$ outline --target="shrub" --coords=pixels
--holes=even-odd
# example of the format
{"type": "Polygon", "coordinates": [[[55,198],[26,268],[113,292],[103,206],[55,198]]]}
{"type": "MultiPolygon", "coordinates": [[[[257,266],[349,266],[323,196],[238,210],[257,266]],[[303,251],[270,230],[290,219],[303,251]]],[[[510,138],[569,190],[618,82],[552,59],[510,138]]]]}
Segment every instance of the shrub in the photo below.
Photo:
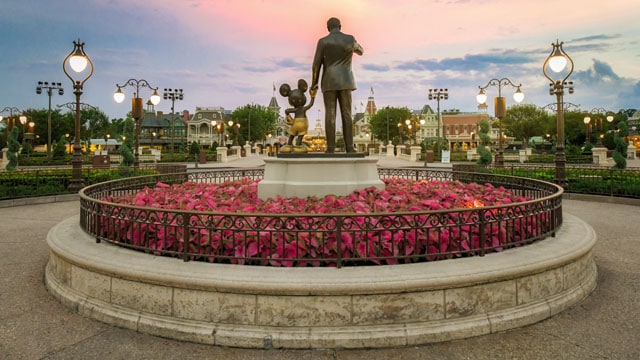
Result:
{"type": "Polygon", "coordinates": [[[10,171],[15,170],[18,164],[18,154],[20,147],[20,143],[18,142],[19,130],[15,125],[9,135],[8,142],[9,144],[7,153],[7,157],[9,161],[6,166],[6,170],[10,171]]]}
{"type": "Polygon", "coordinates": [[[64,158],[66,155],[66,142],[64,137],[61,137],[54,145],[52,155],[55,158],[64,158]]]}

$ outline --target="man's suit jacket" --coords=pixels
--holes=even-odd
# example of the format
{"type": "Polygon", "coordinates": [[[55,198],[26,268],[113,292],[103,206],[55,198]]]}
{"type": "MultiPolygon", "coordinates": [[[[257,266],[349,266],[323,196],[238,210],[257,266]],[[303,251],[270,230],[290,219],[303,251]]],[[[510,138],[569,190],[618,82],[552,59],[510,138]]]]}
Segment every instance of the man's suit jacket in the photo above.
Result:
{"type": "Polygon", "coordinates": [[[313,63],[312,68],[312,86],[318,84],[318,76],[322,67],[321,91],[343,90],[355,90],[356,86],[355,81],[351,67],[353,53],[362,54],[362,49],[353,36],[345,34],[339,31],[331,31],[328,35],[322,38],[318,41],[313,63]]]}

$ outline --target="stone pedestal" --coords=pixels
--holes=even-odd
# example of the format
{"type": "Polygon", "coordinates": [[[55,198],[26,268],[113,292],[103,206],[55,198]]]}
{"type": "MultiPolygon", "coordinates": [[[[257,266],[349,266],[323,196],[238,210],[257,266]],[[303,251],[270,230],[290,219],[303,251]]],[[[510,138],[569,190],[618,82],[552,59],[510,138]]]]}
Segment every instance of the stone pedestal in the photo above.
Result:
{"type": "Polygon", "coordinates": [[[394,145],[390,142],[386,145],[386,149],[387,157],[394,157],[394,145]]]}
{"type": "Polygon", "coordinates": [[[519,150],[519,161],[520,163],[524,163],[527,159],[527,155],[526,150],[519,150]]]}
{"type": "Polygon", "coordinates": [[[633,144],[629,144],[627,148],[627,159],[636,159],[636,148],[633,144]]]}
{"type": "Polygon", "coordinates": [[[416,145],[412,145],[410,148],[410,157],[409,161],[412,162],[418,162],[420,158],[421,151],[421,147],[416,145]]]}
{"type": "Polygon", "coordinates": [[[245,157],[248,157],[252,156],[252,149],[251,145],[247,144],[245,144],[243,148],[244,148],[245,153],[245,157]]]}
{"type": "Polygon", "coordinates": [[[217,161],[225,163],[229,161],[228,158],[227,154],[227,150],[228,150],[226,146],[219,146],[216,148],[217,154],[217,161]]]}
{"type": "Polygon", "coordinates": [[[607,163],[607,148],[603,147],[595,147],[593,148],[592,149],[593,159],[593,163],[596,165],[606,165],[607,163]]]}
{"type": "Polygon", "coordinates": [[[323,197],[327,195],[336,195],[340,196],[347,195],[356,190],[371,187],[383,190],[385,185],[379,178],[377,167],[377,159],[364,158],[363,154],[357,157],[341,156],[335,156],[323,154],[304,154],[299,156],[283,157],[281,153],[277,158],[264,158],[265,168],[263,179],[258,183],[258,197],[262,199],[273,198],[277,196],[286,197],[294,197],[304,198],[310,196],[323,197]]]}
{"type": "Polygon", "coordinates": [[[8,163],[7,154],[8,148],[3,148],[2,151],[2,159],[0,159],[0,171],[3,170],[5,170],[6,166],[8,163]]]}

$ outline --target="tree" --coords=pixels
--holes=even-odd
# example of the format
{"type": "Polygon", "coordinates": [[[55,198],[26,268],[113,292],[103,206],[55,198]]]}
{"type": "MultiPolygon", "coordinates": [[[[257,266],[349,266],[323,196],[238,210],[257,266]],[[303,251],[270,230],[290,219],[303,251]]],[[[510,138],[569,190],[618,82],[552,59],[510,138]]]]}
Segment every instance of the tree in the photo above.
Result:
{"type": "Polygon", "coordinates": [[[627,165],[626,159],[627,147],[626,143],[618,133],[614,136],[615,148],[613,154],[613,158],[615,162],[614,168],[621,169],[625,169],[627,165]]]}
{"type": "Polygon", "coordinates": [[[7,157],[9,161],[5,168],[6,170],[10,171],[16,169],[18,165],[18,154],[20,150],[20,144],[18,140],[19,135],[20,131],[18,126],[14,126],[11,131],[8,138],[8,142],[9,144],[7,153],[7,157]]]}
{"type": "MultiPolygon", "coordinates": [[[[27,109],[24,113],[28,118],[29,120],[34,122],[34,145],[46,145],[48,140],[48,109],[27,109]]],[[[51,134],[52,148],[55,144],[56,140],[68,133],[73,133],[73,117],[69,117],[61,113],[59,109],[52,109],[51,114],[51,134]]]]}
{"type": "Polygon", "coordinates": [[[502,120],[503,124],[503,129],[506,134],[522,141],[524,149],[526,148],[529,142],[532,137],[543,133],[544,124],[547,122],[548,114],[543,110],[532,104],[511,106],[507,111],[505,116],[502,120]]]}
{"type": "Polygon", "coordinates": [[[269,133],[274,133],[278,115],[264,106],[252,104],[248,104],[237,108],[231,113],[231,117],[235,123],[240,124],[238,136],[240,144],[244,144],[244,140],[251,142],[263,141],[269,133]]]}
{"type": "Polygon", "coordinates": [[[480,141],[477,150],[480,157],[477,162],[480,165],[487,165],[491,164],[492,160],[492,155],[487,146],[491,141],[489,134],[490,129],[490,125],[488,119],[482,119],[478,125],[479,131],[478,136],[480,141]]]}
{"type": "Polygon", "coordinates": [[[134,120],[129,117],[122,122],[122,134],[123,138],[122,143],[119,149],[119,153],[122,159],[120,165],[122,167],[129,167],[133,165],[135,161],[135,158],[132,152],[133,145],[134,139],[134,120]]]}
{"type": "Polygon", "coordinates": [[[189,150],[189,154],[194,155],[195,167],[198,167],[198,157],[201,150],[201,147],[199,143],[195,141],[193,141],[190,145],[189,150]]]}
{"type": "Polygon", "coordinates": [[[52,152],[52,156],[55,158],[64,158],[66,154],[66,139],[64,135],[51,145],[53,146],[52,152]]]}
{"type": "Polygon", "coordinates": [[[391,107],[386,107],[378,110],[370,119],[370,126],[373,136],[378,139],[383,139],[385,144],[397,137],[400,137],[400,127],[397,126],[398,123],[404,124],[405,120],[410,118],[412,114],[411,110],[405,107],[401,108],[391,107]]]}
{"type": "Polygon", "coordinates": [[[625,119],[617,123],[617,130],[613,132],[614,134],[614,144],[615,146],[613,154],[613,158],[615,162],[614,168],[625,169],[627,165],[626,159],[627,149],[627,145],[623,138],[623,137],[627,135],[627,125],[625,119]]]}

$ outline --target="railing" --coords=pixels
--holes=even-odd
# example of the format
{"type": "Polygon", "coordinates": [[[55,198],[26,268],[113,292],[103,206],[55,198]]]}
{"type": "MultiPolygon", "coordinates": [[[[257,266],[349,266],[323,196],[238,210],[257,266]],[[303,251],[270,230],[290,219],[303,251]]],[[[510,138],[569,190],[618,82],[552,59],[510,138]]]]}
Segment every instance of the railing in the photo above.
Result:
{"type": "Polygon", "coordinates": [[[99,242],[103,241],[152,254],[179,257],[187,261],[191,260],[252,265],[297,266],[338,266],[408,263],[479,255],[525,245],[554,234],[562,223],[562,189],[554,184],[529,179],[485,174],[402,168],[378,170],[382,179],[395,177],[417,179],[473,181],[480,183],[490,182],[496,186],[504,186],[516,194],[531,197],[530,201],[498,206],[400,213],[284,214],[228,213],[161,209],[123,205],[105,201],[108,197],[134,193],[145,187],[153,187],[156,183],[179,184],[185,181],[209,183],[248,178],[259,181],[263,175],[263,169],[242,169],[146,176],[106,182],[84,188],[80,193],[81,214],[80,221],[82,228],[99,242]]]}
{"type": "MultiPolygon", "coordinates": [[[[72,172],[70,167],[65,167],[39,167],[21,168],[14,171],[0,172],[0,200],[39,196],[68,194],[67,188],[72,177],[72,172]]],[[[115,166],[110,169],[95,169],[89,166],[82,167],[82,177],[85,184],[89,185],[101,182],[119,175],[119,169],[115,166]]],[[[141,164],[141,170],[148,170],[143,174],[149,174],[150,169],[155,169],[141,164]]],[[[134,175],[137,173],[133,172],[129,175],[134,175]]]]}
{"type": "MultiPolygon", "coordinates": [[[[640,168],[617,169],[593,165],[566,165],[566,176],[568,180],[568,184],[565,192],[574,193],[622,197],[635,198],[640,198],[640,168]]],[[[488,167],[494,174],[502,174],[521,177],[533,178],[552,182],[555,176],[555,164],[506,164],[502,167],[494,166],[488,167]]]]}

